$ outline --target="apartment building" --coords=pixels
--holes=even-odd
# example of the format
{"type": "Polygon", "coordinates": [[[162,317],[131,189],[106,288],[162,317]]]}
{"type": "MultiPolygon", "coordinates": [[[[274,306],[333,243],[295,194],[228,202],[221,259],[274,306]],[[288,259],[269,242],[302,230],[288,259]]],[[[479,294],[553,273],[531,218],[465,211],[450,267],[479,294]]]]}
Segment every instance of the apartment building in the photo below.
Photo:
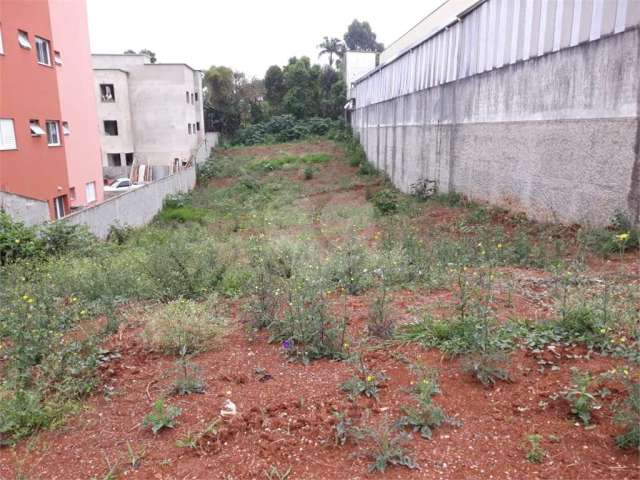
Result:
{"type": "Polygon", "coordinates": [[[65,216],[74,208],[80,208],[102,201],[103,195],[99,136],[96,128],[97,116],[93,86],[85,0],[71,0],[67,1],[45,0],[36,2],[17,0],[0,0],[0,208],[28,223],[36,223],[65,216]]]}
{"type": "Polygon", "coordinates": [[[106,172],[124,172],[133,165],[147,165],[155,172],[154,177],[166,175],[170,169],[194,160],[205,140],[202,88],[202,73],[184,64],[171,64],[151,63],[147,55],[131,55],[93,54],[93,63],[102,149],[102,161],[106,172]]]}

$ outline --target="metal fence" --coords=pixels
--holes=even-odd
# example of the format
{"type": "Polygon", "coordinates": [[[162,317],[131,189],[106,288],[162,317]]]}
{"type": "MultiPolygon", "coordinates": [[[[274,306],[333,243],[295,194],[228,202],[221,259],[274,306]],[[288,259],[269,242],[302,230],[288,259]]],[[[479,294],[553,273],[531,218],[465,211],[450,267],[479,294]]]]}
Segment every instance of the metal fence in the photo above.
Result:
{"type": "Polygon", "coordinates": [[[518,62],[527,60],[632,28],[640,24],[640,0],[486,0],[474,9],[458,17],[441,30],[408,50],[391,62],[380,67],[356,82],[353,91],[357,108],[363,107],[518,62]]]}

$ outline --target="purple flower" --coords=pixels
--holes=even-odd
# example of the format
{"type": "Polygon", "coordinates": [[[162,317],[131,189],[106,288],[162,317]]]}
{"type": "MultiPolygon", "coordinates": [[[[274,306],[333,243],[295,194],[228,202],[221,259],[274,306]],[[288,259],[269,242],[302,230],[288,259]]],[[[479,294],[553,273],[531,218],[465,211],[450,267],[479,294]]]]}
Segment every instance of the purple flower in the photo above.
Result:
{"type": "Polygon", "coordinates": [[[287,350],[291,348],[291,344],[290,340],[286,340],[282,342],[282,347],[287,350]]]}

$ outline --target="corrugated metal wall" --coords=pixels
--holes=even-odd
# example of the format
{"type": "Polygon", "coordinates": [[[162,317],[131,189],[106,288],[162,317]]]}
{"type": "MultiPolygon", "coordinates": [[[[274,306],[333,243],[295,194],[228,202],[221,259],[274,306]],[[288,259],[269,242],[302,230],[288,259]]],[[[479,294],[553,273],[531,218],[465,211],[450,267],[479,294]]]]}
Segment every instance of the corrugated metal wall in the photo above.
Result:
{"type": "Polygon", "coordinates": [[[640,0],[487,0],[459,21],[358,82],[352,91],[358,108],[373,104],[514,63],[577,45],[583,42],[597,40],[603,36],[621,32],[640,23],[640,0]]]}

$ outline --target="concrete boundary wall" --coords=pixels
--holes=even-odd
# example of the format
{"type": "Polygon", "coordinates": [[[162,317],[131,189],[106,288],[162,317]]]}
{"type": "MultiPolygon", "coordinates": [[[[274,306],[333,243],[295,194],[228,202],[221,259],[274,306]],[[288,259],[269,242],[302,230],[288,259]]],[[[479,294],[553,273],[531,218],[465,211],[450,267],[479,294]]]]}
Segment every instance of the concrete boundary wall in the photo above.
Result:
{"type": "Polygon", "coordinates": [[[537,220],[605,226],[615,212],[623,211],[636,222],[640,221],[640,126],[638,120],[640,105],[640,34],[637,27],[624,32],[532,59],[374,104],[357,107],[352,118],[352,124],[371,162],[389,174],[394,184],[405,192],[419,179],[436,180],[441,192],[458,192],[477,200],[524,212],[537,220]]]}
{"type": "Polygon", "coordinates": [[[169,195],[188,192],[195,187],[196,179],[196,172],[194,167],[184,170],[174,175],[164,178],[140,188],[115,197],[95,206],[70,215],[61,220],[68,223],[87,226],[92,233],[102,240],[106,238],[112,226],[127,226],[138,227],[148,224],[162,208],[164,200],[169,195]]]}
{"type": "Polygon", "coordinates": [[[49,207],[47,202],[18,195],[6,192],[0,192],[0,211],[4,211],[14,219],[30,226],[41,224],[47,222],[50,218],[49,207]]]}

